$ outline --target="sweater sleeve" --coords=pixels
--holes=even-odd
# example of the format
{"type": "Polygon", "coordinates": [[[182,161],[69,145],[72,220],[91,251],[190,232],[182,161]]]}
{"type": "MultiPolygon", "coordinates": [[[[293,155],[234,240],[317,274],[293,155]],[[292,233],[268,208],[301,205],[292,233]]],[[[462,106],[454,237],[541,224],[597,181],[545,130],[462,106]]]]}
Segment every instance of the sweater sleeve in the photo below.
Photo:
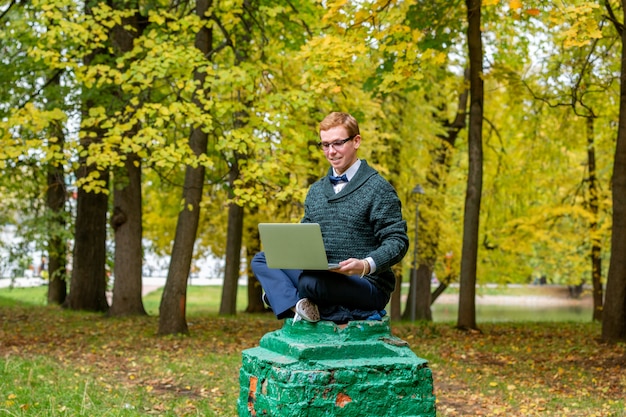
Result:
{"type": "Polygon", "coordinates": [[[401,214],[401,203],[393,187],[385,181],[379,185],[378,190],[373,199],[370,220],[376,238],[380,244],[377,248],[368,254],[373,259],[376,264],[376,270],[375,274],[379,274],[390,269],[392,265],[400,262],[407,252],[409,245],[409,240],[407,234],[407,225],[401,214]]]}

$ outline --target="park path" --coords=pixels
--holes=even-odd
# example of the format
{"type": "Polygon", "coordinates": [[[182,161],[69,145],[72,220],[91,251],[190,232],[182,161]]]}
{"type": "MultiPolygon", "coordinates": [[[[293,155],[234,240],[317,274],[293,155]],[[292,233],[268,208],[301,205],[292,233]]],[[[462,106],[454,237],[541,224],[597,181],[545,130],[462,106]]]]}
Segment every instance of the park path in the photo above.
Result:
{"type": "MultiPolygon", "coordinates": [[[[550,306],[554,307],[559,306],[593,306],[593,300],[590,294],[584,294],[579,298],[572,298],[565,291],[561,294],[553,293],[548,293],[545,295],[476,295],[476,304],[483,305],[506,305],[546,307],[550,306]]],[[[451,304],[456,305],[459,301],[459,294],[446,294],[444,293],[437,298],[436,303],[445,304],[451,304]]]]}

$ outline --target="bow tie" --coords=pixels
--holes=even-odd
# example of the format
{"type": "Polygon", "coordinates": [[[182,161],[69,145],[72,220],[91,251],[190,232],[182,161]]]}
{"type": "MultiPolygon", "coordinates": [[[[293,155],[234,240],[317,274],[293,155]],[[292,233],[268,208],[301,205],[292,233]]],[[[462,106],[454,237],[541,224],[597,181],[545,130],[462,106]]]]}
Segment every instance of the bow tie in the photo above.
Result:
{"type": "Polygon", "coordinates": [[[332,184],[335,185],[341,182],[347,182],[349,181],[345,173],[344,175],[338,176],[329,175],[329,179],[332,184]]]}

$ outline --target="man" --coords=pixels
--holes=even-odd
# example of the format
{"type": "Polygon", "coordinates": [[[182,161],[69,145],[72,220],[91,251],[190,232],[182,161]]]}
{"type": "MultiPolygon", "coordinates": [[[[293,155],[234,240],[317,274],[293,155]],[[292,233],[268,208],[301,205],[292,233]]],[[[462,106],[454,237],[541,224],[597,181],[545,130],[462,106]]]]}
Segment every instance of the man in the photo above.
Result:
{"type": "Polygon", "coordinates": [[[332,112],[320,124],[320,147],[331,166],[327,176],[319,180],[311,186],[306,197],[303,223],[319,223],[321,228],[329,263],[339,263],[339,268],[329,271],[311,271],[271,269],[267,267],[263,251],[253,258],[251,266],[265,291],[265,297],[278,319],[294,316],[314,323],[321,318],[342,321],[353,319],[365,319],[385,308],[395,287],[395,277],[390,268],[402,259],[407,252],[409,243],[406,222],[402,219],[401,204],[396,192],[391,185],[363,160],[357,158],[357,152],[362,143],[358,123],[354,117],[347,113],[332,112]]]}

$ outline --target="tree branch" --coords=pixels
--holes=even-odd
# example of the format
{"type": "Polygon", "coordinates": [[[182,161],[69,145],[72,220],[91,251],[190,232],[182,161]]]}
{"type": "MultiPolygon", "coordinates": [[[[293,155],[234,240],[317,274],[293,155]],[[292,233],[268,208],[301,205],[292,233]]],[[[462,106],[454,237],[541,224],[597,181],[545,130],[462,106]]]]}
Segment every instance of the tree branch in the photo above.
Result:
{"type": "Polygon", "coordinates": [[[56,81],[64,71],[63,69],[59,69],[52,77],[48,78],[48,79],[44,85],[38,89],[31,95],[22,103],[18,106],[17,105],[18,109],[22,109],[34,98],[40,95],[42,92],[44,90],[52,83],[56,81]]]}
{"type": "Polygon", "coordinates": [[[607,18],[612,22],[617,31],[621,38],[624,28],[624,24],[619,22],[616,17],[612,8],[609,0],[604,0],[605,7],[609,15],[607,18]]]}
{"type": "Polygon", "coordinates": [[[2,14],[0,14],[0,21],[5,17],[14,5],[16,5],[18,0],[12,0],[10,4],[8,5],[7,9],[2,12],[2,14]]]}
{"type": "MultiPolygon", "coordinates": [[[[308,35],[312,37],[313,35],[312,31],[311,30],[304,20],[300,19],[300,23],[302,24],[306,31],[308,35]]],[[[297,14],[300,12],[297,9],[290,0],[287,0],[287,3],[293,11],[297,14]]]]}

